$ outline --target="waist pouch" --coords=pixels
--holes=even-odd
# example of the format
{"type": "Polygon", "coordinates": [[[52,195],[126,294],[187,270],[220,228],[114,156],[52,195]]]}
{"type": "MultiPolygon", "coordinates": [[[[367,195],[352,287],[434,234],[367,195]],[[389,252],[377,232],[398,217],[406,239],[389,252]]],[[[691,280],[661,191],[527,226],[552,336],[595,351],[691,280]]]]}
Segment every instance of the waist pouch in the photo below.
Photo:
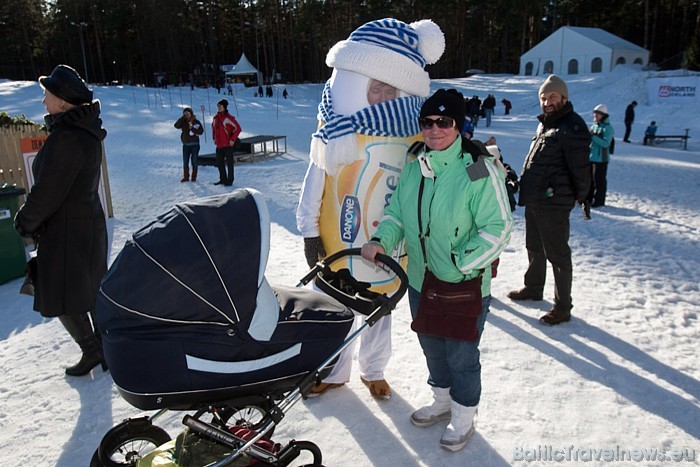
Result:
{"type": "Polygon", "coordinates": [[[416,332],[436,337],[475,342],[479,339],[479,332],[477,328],[477,321],[482,312],[481,275],[472,279],[456,283],[445,282],[439,279],[427,269],[421,292],[417,315],[411,324],[411,329],[416,332]]]}

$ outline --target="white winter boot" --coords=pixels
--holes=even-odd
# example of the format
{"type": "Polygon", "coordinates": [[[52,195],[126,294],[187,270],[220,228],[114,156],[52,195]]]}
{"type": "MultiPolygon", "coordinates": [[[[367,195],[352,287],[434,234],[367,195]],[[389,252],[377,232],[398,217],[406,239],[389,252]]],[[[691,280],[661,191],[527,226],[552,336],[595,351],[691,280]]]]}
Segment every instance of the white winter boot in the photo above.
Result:
{"type": "Polygon", "coordinates": [[[433,394],[434,401],[429,405],[421,408],[412,413],[410,418],[413,425],[420,427],[429,427],[441,420],[446,420],[450,419],[450,404],[452,401],[449,393],[450,389],[448,388],[431,387],[433,394]]]}
{"type": "Polygon", "coordinates": [[[477,412],[477,406],[472,407],[464,406],[452,401],[451,404],[451,421],[447,427],[440,441],[440,446],[444,449],[454,452],[463,449],[474,432],[475,431],[474,422],[477,412]]]}

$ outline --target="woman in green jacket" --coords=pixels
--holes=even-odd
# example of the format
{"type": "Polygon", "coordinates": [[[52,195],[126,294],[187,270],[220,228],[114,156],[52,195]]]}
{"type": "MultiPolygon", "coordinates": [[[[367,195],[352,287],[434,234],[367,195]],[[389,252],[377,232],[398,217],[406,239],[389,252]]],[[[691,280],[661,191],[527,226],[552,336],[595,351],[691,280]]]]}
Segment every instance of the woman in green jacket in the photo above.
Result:
{"type": "Polygon", "coordinates": [[[411,415],[411,422],[418,427],[430,426],[441,420],[451,420],[439,443],[442,448],[452,451],[463,449],[474,430],[473,423],[481,393],[480,366],[478,345],[490,303],[491,264],[501,253],[509,241],[513,223],[503,175],[488,155],[480,154],[474,145],[459,136],[464,120],[464,99],[458,91],[441,89],[427,100],[421,109],[420,120],[425,146],[418,153],[415,161],[407,165],[400,177],[397,188],[371,241],[362,247],[362,256],[372,262],[376,254],[391,250],[403,239],[408,258],[409,300],[412,316],[416,319],[426,268],[442,281],[457,283],[481,276],[481,312],[476,320],[477,337],[475,341],[453,339],[418,333],[418,338],[425,355],[429,372],[428,383],[434,393],[433,403],[416,411],[411,415]]]}

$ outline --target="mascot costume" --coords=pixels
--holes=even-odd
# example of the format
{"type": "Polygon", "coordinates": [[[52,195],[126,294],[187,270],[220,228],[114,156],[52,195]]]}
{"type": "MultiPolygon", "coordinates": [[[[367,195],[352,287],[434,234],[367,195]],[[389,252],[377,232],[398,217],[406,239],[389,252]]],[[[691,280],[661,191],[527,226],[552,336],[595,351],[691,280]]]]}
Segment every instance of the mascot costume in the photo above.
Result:
{"type": "MultiPolygon", "coordinates": [[[[412,143],[422,138],[418,121],[421,105],[430,92],[430,78],[424,67],[437,61],[445,50],[444,34],[430,19],[408,24],[395,19],[387,18],[366,23],[331,48],[326,58],[326,64],[334,70],[325,86],[319,108],[319,128],[312,136],[309,165],[303,184],[297,211],[297,226],[304,239],[306,260],[311,268],[320,259],[339,250],[363,245],[377,226],[395,188],[400,174],[407,161],[407,152],[412,143]],[[377,90],[383,88],[391,91],[378,97],[377,90]]],[[[383,374],[391,354],[391,315],[381,319],[361,335],[358,359],[361,379],[375,398],[389,399],[391,392],[383,374]]],[[[357,257],[350,257],[341,267],[347,267],[358,280],[371,283],[373,291],[390,292],[396,289],[398,279],[357,257]]],[[[341,355],[333,371],[310,395],[318,394],[349,381],[354,350],[351,345],[341,355]]],[[[398,260],[403,251],[401,245],[390,255],[398,260]]]]}

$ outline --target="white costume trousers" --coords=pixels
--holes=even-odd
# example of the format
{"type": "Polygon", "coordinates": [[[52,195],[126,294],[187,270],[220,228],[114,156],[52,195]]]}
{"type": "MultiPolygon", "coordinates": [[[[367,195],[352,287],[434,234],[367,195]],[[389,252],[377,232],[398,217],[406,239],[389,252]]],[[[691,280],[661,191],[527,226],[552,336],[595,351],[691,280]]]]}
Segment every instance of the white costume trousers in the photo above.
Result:
{"type": "MultiPolygon", "coordinates": [[[[360,376],[369,381],[384,380],[384,372],[391,356],[391,315],[387,315],[378,320],[373,326],[364,328],[356,340],[341,353],[333,370],[322,382],[340,384],[350,381],[353,359],[356,345],[359,341],[358,361],[360,376]]],[[[363,324],[366,316],[356,313],[355,319],[349,335],[350,335],[363,324]]]]}

